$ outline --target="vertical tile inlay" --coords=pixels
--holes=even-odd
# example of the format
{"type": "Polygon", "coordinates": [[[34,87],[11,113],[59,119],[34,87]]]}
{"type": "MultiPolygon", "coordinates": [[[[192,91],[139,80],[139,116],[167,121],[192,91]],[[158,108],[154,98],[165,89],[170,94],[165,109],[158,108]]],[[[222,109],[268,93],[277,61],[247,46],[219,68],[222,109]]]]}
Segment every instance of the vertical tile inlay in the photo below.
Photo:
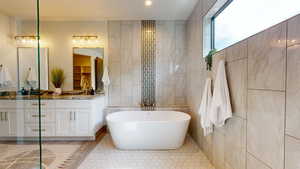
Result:
{"type": "Polygon", "coordinates": [[[142,99],[142,107],[147,110],[151,110],[154,109],[155,105],[155,93],[156,85],[155,87],[156,81],[155,75],[156,73],[156,61],[155,63],[156,57],[156,25],[155,21],[151,20],[146,20],[142,21],[142,99]]]}

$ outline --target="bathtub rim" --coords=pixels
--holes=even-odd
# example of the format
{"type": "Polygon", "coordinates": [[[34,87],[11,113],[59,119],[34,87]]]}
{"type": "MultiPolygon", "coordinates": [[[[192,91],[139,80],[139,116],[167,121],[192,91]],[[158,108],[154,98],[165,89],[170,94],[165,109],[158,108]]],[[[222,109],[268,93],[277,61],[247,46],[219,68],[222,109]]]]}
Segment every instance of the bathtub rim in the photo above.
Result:
{"type": "Polygon", "coordinates": [[[154,111],[116,111],[118,112],[111,113],[106,116],[106,121],[112,123],[162,123],[179,122],[183,122],[190,121],[191,119],[191,115],[187,113],[178,111],[157,111],[160,112],[173,112],[185,116],[181,119],[165,120],[152,120],[146,121],[130,120],[114,120],[109,117],[118,114],[120,114],[126,112],[156,112],[154,111]]]}

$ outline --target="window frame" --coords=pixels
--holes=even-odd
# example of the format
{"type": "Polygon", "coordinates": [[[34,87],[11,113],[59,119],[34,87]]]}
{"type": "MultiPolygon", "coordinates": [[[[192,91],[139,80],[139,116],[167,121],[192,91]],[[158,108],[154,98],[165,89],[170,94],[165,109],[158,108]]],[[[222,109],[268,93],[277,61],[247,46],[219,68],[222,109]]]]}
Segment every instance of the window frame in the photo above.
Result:
{"type": "Polygon", "coordinates": [[[210,21],[211,37],[211,50],[215,50],[215,20],[218,16],[219,15],[235,0],[227,0],[225,4],[212,16],[210,21]]]}

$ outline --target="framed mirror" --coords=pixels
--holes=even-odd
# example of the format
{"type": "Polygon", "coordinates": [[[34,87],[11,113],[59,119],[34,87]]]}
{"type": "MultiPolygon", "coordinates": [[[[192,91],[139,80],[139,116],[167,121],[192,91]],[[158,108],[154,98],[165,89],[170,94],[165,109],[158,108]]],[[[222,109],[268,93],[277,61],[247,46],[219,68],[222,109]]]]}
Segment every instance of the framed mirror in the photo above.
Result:
{"type": "MultiPolygon", "coordinates": [[[[18,70],[18,87],[20,91],[22,88],[29,89],[37,89],[38,87],[38,55],[37,50],[36,48],[24,47],[19,47],[21,48],[17,48],[18,70]]],[[[49,61],[48,55],[48,48],[41,48],[40,51],[40,86],[41,90],[48,90],[49,88],[49,79],[48,81],[49,73],[49,69],[48,65],[49,61]]]]}
{"type": "Polygon", "coordinates": [[[76,90],[86,90],[93,89],[98,93],[102,93],[104,92],[102,78],[104,69],[103,66],[104,52],[104,48],[73,48],[73,89],[76,90]]]}

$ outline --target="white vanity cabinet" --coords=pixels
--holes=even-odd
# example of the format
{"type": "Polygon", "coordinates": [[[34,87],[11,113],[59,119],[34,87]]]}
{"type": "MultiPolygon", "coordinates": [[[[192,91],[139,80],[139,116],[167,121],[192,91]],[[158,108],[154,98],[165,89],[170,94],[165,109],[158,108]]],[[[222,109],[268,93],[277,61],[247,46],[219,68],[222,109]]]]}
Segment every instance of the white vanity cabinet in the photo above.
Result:
{"type": "Polygon", "coordinates": [[[56,114],[57,116],[56,121],[57,135],[62,136],[62,135],[81,136],[92,136],[96,133],[93,133],[91,128],[90,127],[90,119],[94,113],[98,113],[96,112],[98,111],[92,108],[93,101],[89,100],[78,100],[74,101],[66,100],[62,100],[58,102],[57,101],[56,110],[56,114]]]}
{"type": "MultiPolygon", "coordinates": [[[[63,140],[67,139],[82,140],[90,140],[95,139],[95,134],[104,124],[104,116],[103,112],[104,106],[104,97],[99,96],[92,99],[86,100],[58,100],[54,99],[44,100],[41,101],[41,131],[44,140],[63,140]]],[[[21,137],[28,139],[38,136],[39,132],[39,102],[36,100],[20,100],[17,106],[15,101],[5,105],[6,100],[0,100],[0,140],[7,140],[4,138],[12,138],[21,137]]]]}
{"type": "Polygon", "coordinates": [[[90,113],[92,113],[92,110],[69,109],[68,109],[64,109],[56,109],[57,113],[56,120],[56,131],[57,136],[92,136],[96,133],[90,132],[89,122],[90,117],[90,113]]]}
{"type": "MultiPolygon", "coordinates": [[[[24,100],[24,136],[27,137],[34,137],[39,135],[39,101],[37,100],[24,100]]],[[[54,100],[41,100],[40,104],[41,112],[41,130],[42,136],[56,136],[55,121],[56,112],[55,107],[56,101],[54,100]]]]}
{"type": "Polygon", "coordinates": [[[19,126],[19,123],[23,123],[22,112],[20,112],[20,108],[24,107],[23,106],[23,102],[8,100],[1,100],[0,103],[0,137],[11,137],[16,136],[19,134],[23,135],[23,127],[25,126],[19,126]],[[17,114],[21,114],[21,118],[19,118],[17,114]]]}

